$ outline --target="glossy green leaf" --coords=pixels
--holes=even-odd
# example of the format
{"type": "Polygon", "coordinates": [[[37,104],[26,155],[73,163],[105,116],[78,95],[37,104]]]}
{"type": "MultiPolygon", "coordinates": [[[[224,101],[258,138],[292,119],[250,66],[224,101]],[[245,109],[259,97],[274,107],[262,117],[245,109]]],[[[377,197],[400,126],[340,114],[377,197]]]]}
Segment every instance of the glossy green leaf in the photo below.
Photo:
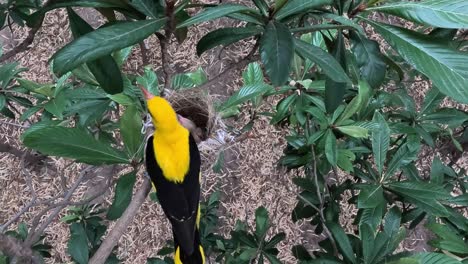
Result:
{"type": "Polygon", "coordinates": [[[260,52],[262,61],[265,67],[266,72],[274,86],[278,86],[283,85],[288,79],[294,52],[294,42],[290,31],[285,25],[274,21],[267,24],[267,26],[260,41],[260,52]]]}
{"type": "Polygon", "coordinates": [[[434,85],[443,93],[457,101],[463,103],[468,103],[468,90],[465,85],[468,81],[468,54],[448,48],[445,43],[436,41],[432,38],[416,32],[409,30],[372,21],[366,20],[370,24],[378,31],[404,59],[416,69],[431,79],[434,85]]]}
{"type": "Polygon", "coordinates": [[[178,28],[187,27],[196,24],[212,20],[223,17],[230,14],[235,13],[249,11],[256,11],[246,6],[237,4],[222,4],[215,7],[209,8],[188,19],[182,23],[176,26],[178,28]]]}
{"type": "Polygon", "coordinates": [[[354,98],[351,101],[346,107],[342,114],[335,123],[338,124],[338,125],[352,117],[354,114],[359,112],[363,107],[367,106],[370,96],[370,89],[369,85],[366,81],[360,80],[358,86],[358,95],[354,98]]]}
{"type": "Polygon", "coordinates": [[[432,87],[432,88],[426,95],[424,99],[423,105],[421,108],[420,113],[423,114],[429,113],[438,108],[440,104],[445,97],[436,87],[432,87]]]}
{"type": "Polygon", "coordinates": [[[123,213],[131,201],[133,192],[133,188],[136,180],[136,175],[135,171],[133,171],[124,175],[119,178],[116,184],[115,194],[113,202],[107,213],[107,219],[111,220],[115,220],[119,218],[123,213]]]}
{"type": "Polygon", "coordinates": [[[231,44],[239,41],[243,39],[248,38],[260,34],[263,30],[257,27],[240,27],[238,28],[221,28],[210,32],[201,38],[197,44],[197,55],[200,56],[206,51],[220,45],[227,46],[231,44]]]}
{"type": "Polygon", "coordinates": [[[24,137],[23,142],[27,147],[37,150],[45,154],[50,155],[70,158],[82,162],[95,165],[102,164],[109,164],[128,163],[129,161],[127,157],[119,150],[113,148],[105,142],[99,141],[97,140],[83,129],[79,128],[53,127],[46,127],[29,133],[24,137]]]}
{"type": "Polygon", "coordinates": [[[368,136],[368,129],[362,127],[349,125],[351,126],[342,126],[336,127],[336,129],[345,134],[355,138],[367,138],[368,136]]]}
{"type": "Polygon", "coordinates": [[[376,41],[368,39],[364,36],[354,32],[350,31],[353,55],[355,56],[357,64],[360,70],[361,78],[365,79],[373,89],[378,89],[383,82],[386,74],[386,70],[387,66],[384,58],[379,49],[379,45],[376,41]]]}
{"type": "Polygon", "coordinates": [[[57,75],[61,75],[76,68],[78,66],[84,63],[95,60],[103,56],[110,54],[114,51],[133,45],[141,41],[161,28],[165,23],[167,19],[159,19],[157,20],[149,20],[130,22],[124,22],[101,28],[87,34],[68,44],[53,55],[54,65],[53,64],[54,71],[57,75]]]}
{"type": "Polygon", "coordinates": [[[151,0],[132,0],[128,2],[136,9],[147,16],[148,17],[153,18],[158,18],[157,1],[151,0]]]}
{"type": "Polygon", "coordinates": [[[352,263],[357,263],[357,261],[353,251],[353,248],[350,241],[348,237],[341,226],[337,223],[331,222],[329,222],[326,224],[333,236],[338,246],[341,250],[341,252],[346,259],[352,263]]]}
{"type": "Polygon", "coordinates": [[[468,2],[464,0],[424,0],[426,1],[414,2],[398,1],[394,3],[390,3],[383,5],[368,8],[369,11],[377,11],[401,17],[411,21],[436,27],[447,28],[452,28],[456,29],[461,28],[468,28],[468,2]]]}
{"type": "Polygon", "coordinates": [[[89,253],[87,237],[85,229],[81,223],[73,223],[70,227],[70,232],[71,234],[70,239],[68,242],[68,252],[74,261],[80,264],[87,264],[89,259],[89,253]]]}
{"type": "MultiPolygon", "coordinates": [[[[122,92],[123,88],[123,82],[122,75],[118,66],[114,59],[111,55],[107,55],[92,61],[88,62],[87,65],[89,69],[99,84],[107,93],[112,94],[122,92]]],[[[68,18],[69,16],[70,25],[74,38],[77,39],[82,36],[93,31],[93,28],[77,14],[71,8],[67,8],[68,18]]]]}
{"type": "Polygon", "coordinates": [[[264,78],[263,73],[261,67],[257,62],[253,62],[248,65],[246,69],[243,73],[242,75],[243,77],[244,85],[253,85],[259,83],[264,83],[264,78]]]}
{"type": "Polygon", "coordinates": [[[294,39],[296,52],[303,58],[308,59],[316,63],[323,71],[325,75],[334,81],[339,82],[352,82],[349,78],[346,73],[336,59],[328,53],[322,49],[316,46],[309,44],[303,40],[294,39]]]}
{"type": "Polygon", "coordinates": [[[221,109],[226,109],[236,105],[238,105],[254,98],[272,89],[270,85],[259,83],[258,84],[250,85],[245,86],[241,88],[226,101],[221,107],[221,109]]]}
{"type": "Polygon", "coordinates": [[[329,130],[326,136],[325,143],[325,154],[327,159],[332,166],[336,166],[337,164],[337,145],[336,138],[334,134],[331,130],[329,130]]]}
{"type": "Polygon", "coordinates": [[[446,208],[439,202],[449,198],[451,195],[444,190],[443,186],[431,183],[406,181],[399,182],[394,182],[388,184],[387,188],[408,200],[427,212],[434,214],[436,216],[448,216],[448,212],[446,208]]]}
{"type": "Polygon", "coordinates": [[[374,156],[374,160],[376,164],[379,174],[382,175],[383,169],[386,159],[387,152],[389,147],[390,137],[390,130],[387,123],[384,118],[379,112],[375,112],[373,119],[373,121],[379,125],[379,128],[372,131],[372,147],[374,156]]]}
{"type": "Polygon", "coordinates": [[[61,93],[55,98],[53,98],[45,104],[44,103],[44,108],[50,113],[57,117],[57,118],[62,119],[63,117],[63,113],[65,109],[66,105],[66,99],[63,93],[61,93]]]}
{"type": "Polygon", "coordinates": [[[416,160],[417,151],[413,150],[410,148],[410,144],[409,143],[401,146],[399,148],[392,156],[389,162],[388,162],[386,171],[384,173],[385,175],[383,180],[387,180],[388,179],[395,174],[395,172],[403,166],[407,165],[408,164],[412,161],[416,160]]]}
{"type": "Polygon", "coordinates": [[[157,96],[161,93],[159,91],[159,86],[158,79],[156,74],[150,66],[145,66],[144,69],[144,73],[142,76],[138,76],[136,79],[137,83],[141,85],[146,89],[152,94],[157,96]]]}
{"type": "Polygon", "coordinates": [[[313,0],[315,1],[307,0],[290,0],[285,2],[287,3],[275,14],[275,18],[279,20],[298,13],[304,13],[318,7],[331,4],[334,0],[313,0]]]}
{"type": "Polygon", "coordinates": [[[256,227],[255,234],[259,242],[260,240],[265,238],[266,233],[268,230],[270,224],[269,222],[269,218],[267,209],[264,207],[260,207],[256,210],[255,215],[255,219],[256,227]]]}
{"type": "MultiPolygon", "coordinates": [[[[336,82],[331,78],[327,76],[325,84],[325,105],[328,113],[332,113],[342,104],[343,100],[348,84],[344,82],[336,82]]],[[[332,53],[343,69],[347,70],[346,54],[346,50],[344,38],[342,32],[338,32],[338,34],[333,46],[332,53]]]]}
{"type": "Polygon", "coordinates": [[[121,118],[120,123],[120,130],[121,134],[124,144],[126,150],[129,155],[129,157],[133,157],[138,151],[143,143],[143,136],[141,133],[142,123],[142,119],[136,107],[130,104],[127,108],[121,118]]]}
{"type": "Polygon", "coordinates": [[[253,0],[253,1],[256,6],[261,12],[264,17],[267,17],[269,13],[269,8],[268,3],[264,0],[253,0]]]}
{"type": "Polygon", "coordinates": [[[360,192],[358,198],[358,208],[373,208],[382,203],[385,202],[383,194],[383,189],[381,185],[376,185],[366,184],[361,187],[360,188],[360,192]]]}

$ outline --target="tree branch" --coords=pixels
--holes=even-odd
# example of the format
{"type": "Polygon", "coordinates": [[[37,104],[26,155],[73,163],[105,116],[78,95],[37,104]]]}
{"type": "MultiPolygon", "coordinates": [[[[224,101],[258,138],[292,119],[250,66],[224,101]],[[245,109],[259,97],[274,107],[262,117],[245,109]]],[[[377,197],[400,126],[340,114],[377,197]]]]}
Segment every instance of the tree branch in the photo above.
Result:
{"type": "Polygon", "coordinates": [[[34,40],[36,34],[40,27],[40,26],[32,28],[29,32],[27,37],[23,40],[24,41],[11,50],[0,56],[0,63],[2,63],[7,60],[14,56],[27,50],[31,47],[28,46],[31,45],[34,40]]]}
{"type": "Polygon", "coordinates": [[[233,71],[238,71],[242,69],[246,66],[251,62],[256,60],[257,59],[254,55],[256,51],[259,44],[258,40],[250,52],[250,53],[243,58],[237,62],[233,63],[222,72],[216,76],[212,78],[207,82],[199,87],[201,89],[207,89],[211,86],[216,84],[221,80],[226,78],[228,74],[232,72],[233,71]]]}
{"type": "Polygon", "coordinates": [[[23,151],[5,143],[0,143],[0,153],[3,152],[9,153],[19,158],[24,158],[25,163],[29,165],[34,165],[42,161],[47,157],[43,155],[37,155],[33,154],[28,151],[23,151]]]}
{"type": "Polygon", "coordinates": [[[82,171],[72,187],[68,191],[65,195],[63,201],[58,204],[49,205],[49,207],[45,209],[38,215],[37,215],[33,221],[33,225],[31,226],[31,230],[26,240],[24,245],[31,246],[36,242],[37,242],[44,231],[51,223],[60,212],[64,208],[67,206],[75,191],[80,185],[86,177],[85,177],[92,166],[89,166],[82,171]],[[56,208],[55,209],[45,222],[44,222],[37,228],[40,218],[52,208],[56,208]]]}
{"type": "Polygon", "coordinates": [[[132,221],[138,210],[143,203],[151,188],[150,182],[148,178],[144,176],[143,182],[138,191],[133,198],[131,202],[123,214],[117,222],[114,227],[110,232],[99,248],[90,260],[89,263],[92,264],[101,264],[105,263],[105,262],[115,246],[117,245],[119,239],[126,230],[132,221]]]}
{"type": "Polygon", "coordinates": [[[40,263],[38,256],[36,256],[33,250],[29,247],[24,246],[22,242],[13,237],[5,235],[0,233],[0,251],[8,256],[12,259],[11,263],[15,262],[23,264],[34,263],[32,264],[40,263]]]}

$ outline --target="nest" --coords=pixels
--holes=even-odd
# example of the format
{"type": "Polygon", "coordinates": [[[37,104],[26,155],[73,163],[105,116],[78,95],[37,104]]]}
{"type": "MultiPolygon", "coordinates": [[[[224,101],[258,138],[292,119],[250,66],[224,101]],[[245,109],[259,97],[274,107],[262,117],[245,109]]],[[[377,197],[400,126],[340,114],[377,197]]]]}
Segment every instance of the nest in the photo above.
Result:
{"type": "Polygon", "coordinates": [[[171,104],[176,112],[180,115],[192,121],[196,128],[191,131],[195,138],[198,142],[207,140],[210,136],[217,125],[219,119],[215,112],[212,99],[205,91],[198,89],[192,89],[170,93],[166,98],[171,104]]]}

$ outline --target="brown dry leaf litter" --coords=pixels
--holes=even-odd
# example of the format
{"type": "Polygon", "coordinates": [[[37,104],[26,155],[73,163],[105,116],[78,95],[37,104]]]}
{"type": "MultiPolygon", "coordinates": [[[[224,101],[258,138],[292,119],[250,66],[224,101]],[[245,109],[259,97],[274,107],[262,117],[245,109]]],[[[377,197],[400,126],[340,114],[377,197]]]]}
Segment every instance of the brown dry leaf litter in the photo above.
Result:
{"type": "MultiPolygon", "coordinates": [[[[287,238],[280,245],[280,258],[285,263],[296,263],[290,252],[292,245],[305,244],[307,248],[317,249],[316,241],[323,239],[313,234],[313,227],[303,220],[293,224],[290,216],[296,202],[296,189],[290,179],[294,176],[275,166],[285,145],[284,136],[286,132],[270,126],[268,120],[260,118],[255,124],[249,137],[239,142],[222,146],[214,144],[201,144],[203,163],[203,198],[217,190],[221,190],[222,194],[220,213],[220,231],[225,234],[232,228],[237,220],[246,220],[253,228],[254,212],[257,207],[264,206],[269,210],[273,228],[271,233],[286,232],[287,238]],[[225,165],[222,174],[213,173],[212,167],[221,148],[225,148],[225,165]]],[[[119,241],[118,254],[126,263],[146,263],[146,258],[153,256],[171,237],[171,232],[160,206],[147,199],[139,211],[133,222],[119,241]]],[[[201,67],[212,77],[223,71],[234,58],[238,59],[248,54],[252,45],[252,41],[243,42],[224,49],[217,48],[197,58],[195,51],[195,45],[200,38],[213,29],[228,25],[235,26],[234,22],[223,19],[203,24],[202,27],[191,28],[187,40],[181,45],[171,45],[169,51],[173,59],[170,67],[172,72],[188,72],[201,67]]],[[[21,65],[31,69],[22,76],[40,82],[49,82],[51,78],[47,61],[55,51],[69,42],[71,37],[64,9],[47,13],[44,26],[39,32],[31,50],[16,56],[21,65]]],[[[3,153],[0,156],[0,222],[4,222],[29,202],[30,196],[19,165],[19,159],[3,153]]],[[[74,165],[67,167],[71,161],[51,158],[48,165],[32,172],[34,187],[39,197],[49,198],[61,192],[60,178],[53,168],[65,176],[70,184],[75,180],[82,166],[74,165]]],[[[53,246],[52,257],[46,263],[62,263],[70,261],[66,249],[69,235],[68,226],[56,220],[46,231],[46,241],[53,246]]],[[[216,90],[210,90],[211,96],[216,99],[224,97],[238,87],[240,74],[221,80],[216,90]]],[[[151,37],[146,41],[150,63],[160,76],[162,75],[159,45],[155,37],[151,37]]],[[[0,140],[20,146],[18,139],[21,131],[18,127],[2,124],[0,128],[0,140]]],[[[355,207],[343,202],[340,222],[348,232],[353,232],[351,224],[356,212],[355,207]]],[[[137,44],[124,68],[128,72],[142,72],[142,66],[139,48],[137,44]]],[[[420,242],[427,240],[426,232],[411,231],[412,237],[406,240],[402,248],[410,249],[419,248],[420,242]]],[[[418,82],[412,85],[411,94],[420,103],[430,84],[426,82],[418,82]]],[[[101,23],[99,16],[85,9],[79,11],[90,22],[101,23]]],[[[18,43],[25,35],[23,29],[16,29],[11,45],[18,43]]],[[[21,219],[27,222],[43,208],[34,207],[21,219]]],[[[420,167],[422,171],[427,171],[433,156],[429,155],[421,161],[420,167]]],[[[89,184],[84,184],[77,191],[76,199],[79,200],[87,191],[89,184]]],[[[467,168],[466,154],[460,159],[459,166],[467,168]]],[[[104,198],[106,204],[110,204],[112,200],[111,190],[104,198]]],[[[243,116],[237,121],[248,123],[248,116],[243,116]]],[[[135,183],[138,187],[142,180],[135,183]]],[[[66,214],[64,209],[60,216],[66,214]]],[[[384,43],[383,48],[389,47],[384,43]]],[[[347,177],[341,174],[341,178],[347,177]]]]}

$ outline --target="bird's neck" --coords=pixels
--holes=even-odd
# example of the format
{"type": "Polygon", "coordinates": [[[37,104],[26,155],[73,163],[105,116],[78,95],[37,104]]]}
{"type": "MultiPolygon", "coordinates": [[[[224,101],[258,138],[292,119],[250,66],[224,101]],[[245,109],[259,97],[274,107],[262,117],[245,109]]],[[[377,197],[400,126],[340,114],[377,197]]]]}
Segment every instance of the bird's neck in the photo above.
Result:
{"type": "Polygon", "coordinates": [[[179,124],[176,128],[170,131],[158,129],[155,130],[154,135],[153,143],[156,159],[156,160],[162,171],[165,178],[170,181],[178,183],[182,182],[184,180],[185,176],[188,171],[190,163],[189,152],[189,131],[180,125],[179,124]]]}

